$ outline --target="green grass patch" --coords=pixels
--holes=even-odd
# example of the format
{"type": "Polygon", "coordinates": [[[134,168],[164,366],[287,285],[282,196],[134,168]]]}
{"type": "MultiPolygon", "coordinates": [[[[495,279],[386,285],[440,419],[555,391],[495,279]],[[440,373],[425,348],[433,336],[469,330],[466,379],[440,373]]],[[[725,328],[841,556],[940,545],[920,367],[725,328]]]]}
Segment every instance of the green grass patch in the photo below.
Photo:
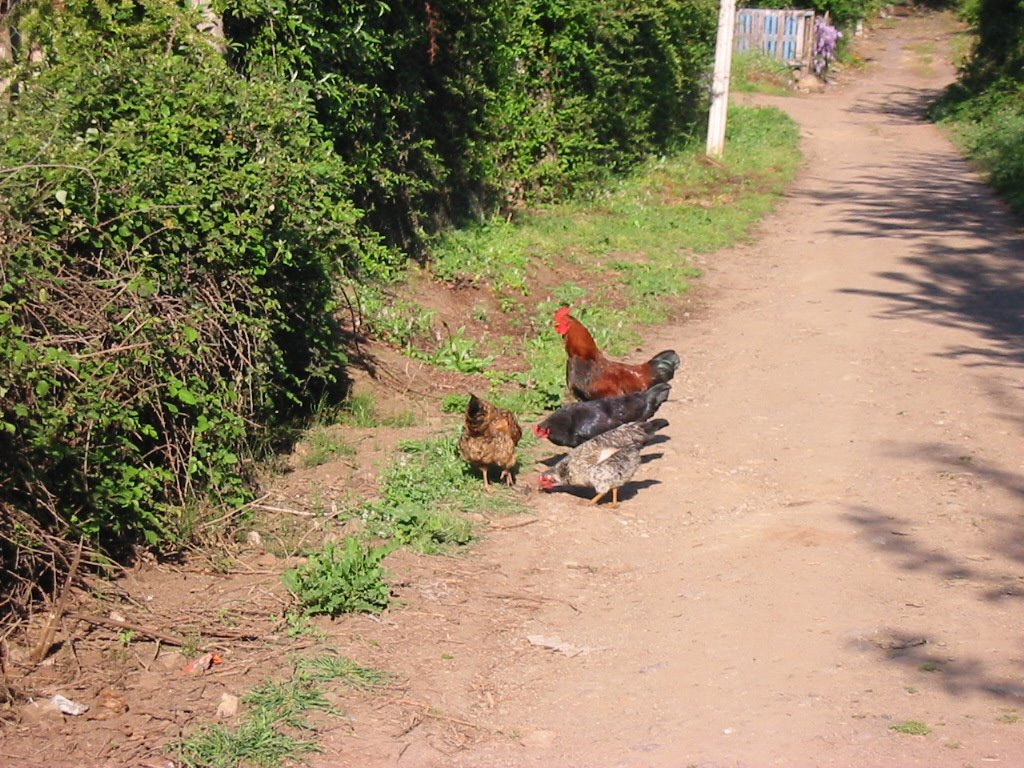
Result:
{"type": "Polygon", "coordinates": [[[315,427],[306,434],[304,441],[307,450],[302,457],[302,465],[308,468],[319,466],[340,457],[355,456],[356,450],[346,442],[344,436],[337,431],[322,427],[315,427]]]}
{"type": "Polygon", "coordinates": [[[267,681],[242,696],[243,708],[237,726],[209,725],[199,729],[189,737],[171,744],[170,749],[187,768],[273,768],[302,761],[304,756],[321,751],[315,740],[317,730],[308,717],[309,713],[318,711],[336,715],[340,713],[328,700],[322,684],[337,681],[347,686],[364,690],[385,686],[393,680],[392,676],[333,654],[299,659],[295,661],[291,678],[284,681],[267,681]]]}
{"type": "Polygon", "coordinates": [[[890,725],[889,729],[895,732],[903,734],[924,736],[929,734],[933,731],[928,725],[920,721],[912,720],[902,722],[890,725]]]}
{"type": "Polygon", "coordinates": [[[730,89],[737,92],[755,92],[776,95],[792,94],[793,88],[793,71],[786,63],[761,51],[750,51],[734,54],[731,65],[730,89]]]}
{"type": "Polygon", "coordinates": [[[323,655],[315,657],[301,657],[296,660],[294,666],[296,679],[305,682],[320,682],[337,681],[350,688],[361,690],[371,690],[385,687],[394,681],[394,676],[377,669],[361,665],[352,660],[340,655],[323,655]]]}
{"type": "Polygon", "coordinates": [[[426,553],[438,553],[454,547],[468,545],[473,539],[473,526],[463,515],[472,512],[508,514],[522,509],[522,503],[518,496],[504,490],[500,485],[491,493],[484,492],[481,477],[469,467],[459,454],[457,446],[458,432],[423,440],[402,441],[399,446],[401,452],[398,458],[382,475],[381,498],[363,505],[361,514],[371,535],[386,538],[426,553]]]}

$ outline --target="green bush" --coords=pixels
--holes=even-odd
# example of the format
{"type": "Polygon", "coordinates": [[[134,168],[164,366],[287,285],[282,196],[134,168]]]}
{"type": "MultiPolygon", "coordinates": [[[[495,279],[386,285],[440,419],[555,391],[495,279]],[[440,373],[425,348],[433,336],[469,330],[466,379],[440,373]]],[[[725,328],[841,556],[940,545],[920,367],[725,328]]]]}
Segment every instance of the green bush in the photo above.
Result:
{"type": "Polygon", "coordinates": [[[496,0],[410,5],[358,2],[329,7],[314,0],[227,0],[223,3],[227,33],[236,44],[232,59],[243,72],[296,78],[309,84],[320,121],[352,169],[355,200],[383,235],[415,253],[422,253],[431,234],[451,223],[517,206],[525,199],[549,198],[674,145],[697,125],[704,73],[712,58],[717,4],[710,0],[615,0],[531,0],[513,4],[496,0]]]}
{"type": "Polygon", "coordinates": [[[1010,0],[981,0],[961,3],[961,15],[972,24],[977,36],[970,60],[958,80],[932,109],[932,117],[947,124],[967,154],[986,171],[994,188],[1001,192],[1018,213],[1024,215],[1024,4],[1010,0]]]}
{"type": "Polygon", "coordinates": [[[142,534],[153,544],[173,536],[175,509],[212,494],[215,500],[237,505],[248,493],[245,459],[262,448],[266,427],[296,414],[322,393],[343,384],[344,360],[333,320],[332,279],[346,271],[370,270],[389,259],[352,204],[348,170],[324,138],[302,85],[239,78],[171,2],[101,4],[69,0],[61,13],[36,28],[30,15],[22,18],[24,35],[37,28],[48,58],[15,72],[14,96],[0,131],[0,439],[0,450],[13,466],[0,492],[0,541],[25,541],[24,525],[52,526],[103,544],[130,542],[142,534]]]}

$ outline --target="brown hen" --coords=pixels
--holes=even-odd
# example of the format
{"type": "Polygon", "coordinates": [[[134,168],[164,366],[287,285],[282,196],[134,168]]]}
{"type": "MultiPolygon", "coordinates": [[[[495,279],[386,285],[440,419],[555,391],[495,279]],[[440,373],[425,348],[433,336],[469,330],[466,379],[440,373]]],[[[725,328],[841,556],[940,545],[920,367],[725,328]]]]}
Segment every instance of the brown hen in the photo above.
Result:
{"type": "Polygon", "coordinates": [[[513,473],[516,463],[516,447],[522,435],[521,427],[515,415],[510,411],[496,406],[470,393],[463,429],[458,442],[459,454],[470,464],[481,471],[485,487],[490,488],[488,474],[491,466],[499,468],[501,479],[511,486],[515,481],[513,473]]]}

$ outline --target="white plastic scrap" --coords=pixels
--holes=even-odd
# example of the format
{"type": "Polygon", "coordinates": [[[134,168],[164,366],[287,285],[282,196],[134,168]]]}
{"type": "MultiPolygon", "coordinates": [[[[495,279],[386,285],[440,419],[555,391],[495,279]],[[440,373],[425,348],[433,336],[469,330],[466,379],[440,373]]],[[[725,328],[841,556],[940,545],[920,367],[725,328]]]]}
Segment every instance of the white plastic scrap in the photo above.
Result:
{"type": "Polygon", "coordinates": [[[50,701],[51,705],[55,706],[58,710],[64,714],[74,716],[78,716],[83,714],[89,710],[89,706],[75,702],[59,694],[53,697],[50,701]]]}

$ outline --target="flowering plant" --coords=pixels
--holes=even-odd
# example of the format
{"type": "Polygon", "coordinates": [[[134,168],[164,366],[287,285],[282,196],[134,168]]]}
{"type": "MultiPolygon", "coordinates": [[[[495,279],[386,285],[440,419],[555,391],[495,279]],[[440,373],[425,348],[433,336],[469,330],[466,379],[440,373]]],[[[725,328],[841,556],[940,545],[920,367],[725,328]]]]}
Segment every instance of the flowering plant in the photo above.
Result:
{"type": "Polygon", "coordinates": [[[842,38],[842,34],[838,29],[827,22],[824,17],[817,17],[815,21],[814,34],[814,53],[813,66],[815,74],[822,76],[835,56],[838,40],[842,38]]]}

